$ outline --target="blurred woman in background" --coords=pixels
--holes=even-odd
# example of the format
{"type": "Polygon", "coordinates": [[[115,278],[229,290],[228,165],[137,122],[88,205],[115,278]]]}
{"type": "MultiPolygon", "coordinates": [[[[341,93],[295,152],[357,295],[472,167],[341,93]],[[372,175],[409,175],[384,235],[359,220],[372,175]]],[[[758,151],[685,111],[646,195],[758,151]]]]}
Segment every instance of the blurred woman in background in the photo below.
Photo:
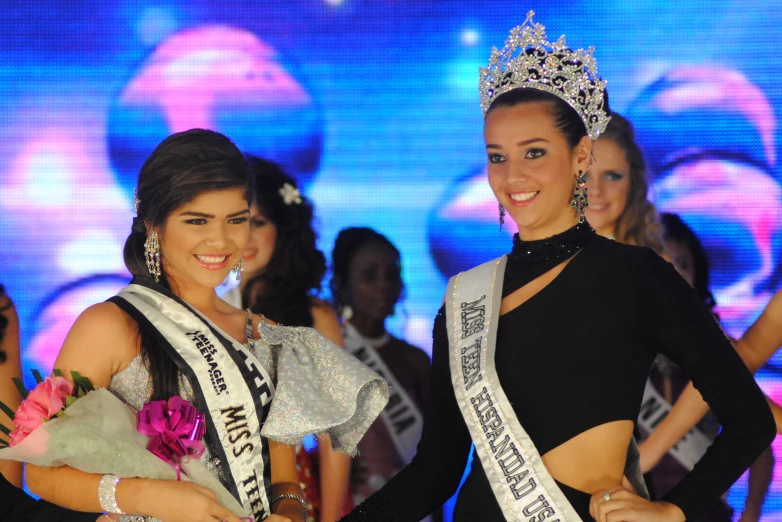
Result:
{"type": "MultiPolygon", "coordinates": [[[[593,151],[594,159],[586,174],[589,202],[586,212],[587,220],[599,234],[626,243],[649,247],[674,264],[679,272],[695,289],[709,308],[714,309],[715,301],[709,287],[708,259],[695,234],[676,215],[666,214],[660,218],[653,204],[649,201],[645,159],[635,139],[634,129],[629,120],[614,112],[606,130],[594,144],[593,151]]],[[[680,368],[663,355],[657,355],[652,369],[645,400],[664,400],[669,408],[681,394],[689,380],[680,368]]],[[[646,476],[652,498],[660,498],[678,484],[692,467],[685,452],[671,449],[646,476]]],[[[773,455],[769,447],[751,468],[750,490],[747,497],[744,521],[757,520],[751,515],[759,513],[770,484],[773,455]]],[[[692,453],[700,457],[719,431],[719,426],[712,414],[699,425],[702,436],[691,437],[692,453]]],[[[704,521],[731,520],[732,510],[722,498],[707,506],[699,519],[704,521]]],[[[642,415],[638,422],[643,436],[648,436],[651,430],[650,421],[642,415]]]]}
{"type": "Polygon", "coordinates": [[[332,271],[331,288],[335,306],[343,319],[343,330],[346,349],[391,383],[392,395],[385,410],[372,426],[359,444],[359,455],[353,459],[351,487],[354,501],[359,503],[378,490],[412,459],[421,435],[423,409],[428,399],[430,363],[428,355],[422,350],[390,334],[386,326],[387,319],[393,315],[404,290],[400,251],[387,237],[370,228],[356,227],[342,230],[337,237],[332,256],[332,271]]]}
{"type": "Polygon", "coordinates": [[[646,177],[646,163],[640,148],[635,140],[635,133],[632,124],[619,114],[613,113],[606,130],[593,145],[593,160],[585,175],[585,179],[589,200],[585,215],[588,222],[599,234],[626,244],[649,247],[659,254],[666,258],[662,241],[662,229],[655,206],[647,199],[649,189],[646,177]]]}
{"type": "MultiPolygon", "coordinates": [[[[708,259],[698,238],[679,216],[665,213],[661,216],[664,232],[664,245],[682,275],[696,290],[706,305],[713,309],[717,305],[710,289],[708,259]]],[[[686,453],[691,450],[696,454],[704,452],[705,448],[697,448],[698,440],[708,445],[719,432],[719,425],[705,404],[706,408],[690,437],[667,450],[652,469],[650,473],[654,482],[655,491],[660,495],[664,494],[682,479],[691,468],[686,453]]],[[[760,517],[763,505],[773,477],[774,456],[770,446],[749,469],[749,480],[748,491],[740,522],[756,522],[760,517]]],[[[687,387],[689,378],[679,367],[668,360],[658,360],[652,370],[651,379],[662,392],[667,405],[675,403],[687,387]]],[[[733,511],[724,498],[719,501],[712,503],[698,519],[705,522],[732,520],[733,511]]],[[[660,426],[650,432],[655,435],[660,426]]]]}
{"type": "MultiPolygon", "coordinates": [[[[313,227],[314,210],[310,201],[299,192],[294,179],[287,175],[274,163],[250,156],[248,160],[252,171],[254,201],[250,210],[250,238],[242,257],[243,273],[238,285],[223,295],[224,299],[238,308],[248,308],[282,325],[312,327],[324,336],[341,346],[342,338],[338,318],[328,303],[317,298],[326,268],[326,258],[316,245],[317,235],[313,227]]],[[[297,466],[300,482],[308,502],[308,520],[312,522],[335,522],[350,506],[346,505],[350,463],[349,457],[333,451],[329,437],[320,437],[317,451],[309,451],[299,446],[297,453],[297,466]]]]}

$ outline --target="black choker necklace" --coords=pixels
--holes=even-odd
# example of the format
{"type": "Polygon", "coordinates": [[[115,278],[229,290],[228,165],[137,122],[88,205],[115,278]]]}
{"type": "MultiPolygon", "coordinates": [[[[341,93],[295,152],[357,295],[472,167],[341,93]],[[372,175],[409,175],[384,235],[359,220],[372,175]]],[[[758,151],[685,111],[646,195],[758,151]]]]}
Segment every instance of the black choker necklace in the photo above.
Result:
{"type": "Polygon", "coordinates": [[[596,233],[589,224],[585,222],[577,225],[559,234],[540,240],[522,241],[516,233],[513,238],[513,248],[509,255],[509,262],[527,265],[534,265],[554,259],[565,259],[574,254],[593,239],[596,233]]]}
{"type": "Polygon", "coordinates": [[[540,240],[522,241],[516,233],[513,238],[513,247],[508,256],[508,261],[503,284],[503,295],[509,294],[571,257],[594,240],[599,237],[589,224],[585,222],[577,225],[559,234],[540,240]]]}

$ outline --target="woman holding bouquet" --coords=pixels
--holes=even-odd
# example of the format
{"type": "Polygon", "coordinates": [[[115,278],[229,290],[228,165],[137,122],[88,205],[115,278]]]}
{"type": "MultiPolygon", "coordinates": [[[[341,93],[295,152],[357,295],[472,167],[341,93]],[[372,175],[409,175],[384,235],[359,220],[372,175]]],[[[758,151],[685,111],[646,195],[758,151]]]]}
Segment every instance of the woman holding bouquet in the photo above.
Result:
{"type": "Polygon", "coordinates": [[[250,173],[242,154],[228,138],[215,132],[195,129],[170,136],[157,147],[140,170],[133,227],[124,248],[125,263],[135,279],[110,301],[88,308],[75,322],[54,365],[66,375],[75,370],[97,387],[106,387],[137,411],[151,401],[182,397],[205,415],[206,431],[202,461],[242,508],[228,509],[211,490],[186,481],[125,478],[84,472],[67,466],[52,468],[28,466],[29,489],[51,502],[76,510],[122,513],[121,521],[160,520],[164,522],[239,521],[241,517],[272,522],[302,521],[305,503],[296,478],[294,446],[307,433],[328,433],[336,450],[350,454],[389,396],[386,383],[310,328],[284,328],[223,302],[214,290],[232,270],[240,274],[249,231],[250,173]]]}

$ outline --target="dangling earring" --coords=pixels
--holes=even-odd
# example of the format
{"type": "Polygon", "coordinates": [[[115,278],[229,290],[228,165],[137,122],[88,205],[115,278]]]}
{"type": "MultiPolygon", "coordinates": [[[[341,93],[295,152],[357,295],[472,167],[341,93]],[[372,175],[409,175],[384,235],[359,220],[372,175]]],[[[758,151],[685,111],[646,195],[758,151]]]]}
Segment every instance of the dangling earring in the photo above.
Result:
{"type": "Polygon", "coordinates": [[[341,313],[341,317],[343,321],[349,321],[353,316],[354,315],[352,307],[348,305],[345,305],[342,309],[341,313]]]}
{"type": "Polygon", "coordinates": [[[236,274],[235,275],[236,281],[241,281],[242,273],[244,271],[243,264],[243,258],[240,258],[239,262],[232,270],[232,272],[236,274]]]}
{"type": "Polygon", "coordinates": [[[161,274],[160,263],[160,245],[158,239],[158,232],[154,230],[148,234],[148,235],[144,245],[145,251],[145,256],[147,269],[150,275],[154,278],[155,282],[158,282],[161,274]]]}
{"type": "Polygon", "coordinates": [[[582,171],[579,170],[576,180],[576,184],[573,192],[573,196],[570,203],[570,206],[575,209],[576,215],[580,224],[585,222],[585,212],[588,205],[587,189],[585,185],[585,177],[582,171]]]}
{"type": "Polygon", "coordinates": [[[499,210],[499,214],[500,230],[502,232],[505,221],[505,217],[506,211],[502,205],[503,204],[498,204],[499,210]]]}

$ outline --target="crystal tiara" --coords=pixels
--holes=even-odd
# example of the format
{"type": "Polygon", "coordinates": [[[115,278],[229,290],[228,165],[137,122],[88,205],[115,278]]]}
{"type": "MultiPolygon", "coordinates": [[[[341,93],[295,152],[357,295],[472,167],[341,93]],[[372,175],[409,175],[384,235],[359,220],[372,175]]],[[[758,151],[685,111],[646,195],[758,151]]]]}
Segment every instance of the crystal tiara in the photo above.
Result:
{"type": "Polygon", "coordinates": [[[541,90],[559,97],[575,109],[585,124],[589,138],[595,140],[604,132],[610,119],[605,101],[606,82],[598,77],[596,61],[593,56],[594,48],[574,50],[567,48],[564,34],[554,43],[547,42],[544,25],[532,22],[534,11],[529,11],[525,23],[511,30],[503,50],[493,47],[488,66],[480,68],[480,97],[481,107],[485,116],[495,98],[506,92],[520,88],[531,88],[541,90]]]}

